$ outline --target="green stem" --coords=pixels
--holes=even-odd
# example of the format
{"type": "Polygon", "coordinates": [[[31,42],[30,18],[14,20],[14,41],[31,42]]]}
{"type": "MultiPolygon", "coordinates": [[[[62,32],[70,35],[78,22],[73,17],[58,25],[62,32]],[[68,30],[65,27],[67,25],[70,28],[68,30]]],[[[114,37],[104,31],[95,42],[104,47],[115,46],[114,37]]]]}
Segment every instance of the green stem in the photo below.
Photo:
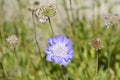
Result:
{"type": "MultiPolygon", "coordinates": [[[[37,38],[36,27],[35,23],[34,12],[33,10],[32,15],[33,22],[34,28],[34,35],[36,43],[38,49],[40,61],[42,59],[41,52],[42,54],[41,49],[37,40],[37,38]]],[[[45,68],[42,66],[46,77],[47,79],[48,80],[47,72],[45,68]]]]}
{"type": "Polygon", "coordinates": [[[75,18],[74,20],[74,15],[72,7],[72,0],[69,0],[70,4],[70,8],[72,16],[72,21],[73,19],[72,23],[70,23],[71,28],[72,30],[71,29],[73,36],[74,39],[75,37],[75,33],[74,24],[72,24],[76,22],[74,22],[75,18]]]}
{"type": "Polygon", "coordinates": [[[110,59],[112,52],[111,54],[112,48],[112,44],[114,33],[114,26],[115,28],[114,24],[112,27],[112,31],[110,37],[109,41],[110,40],[109,44],[108,57],[108,66],[107,66],[108,68],[107,72],[108,70],[108,78],[109,76],[109,71],[111,62],[110,59]]]}
{"type": "Polygon", "coordinates": [[[108,71],[110,67],[110,60],[112,47],[112,41],[114,34],[114,26],[112,26],[113,28],[112,27],[112,32],[110,36],[110,37],[109,41],[110,39],[109,45],[109,49],[108,54],[109,52],[108,57],[108,71]]]}
{"type": "Polygon", "coordinates": [[[14,46],[14,54],[16,58],[17,64],[17,71],[19,72],[20,70],[20,74],[23,80],[23,78],[22,72],[19,66],[20,61],[19,60],[18,56],[17,55],[16,48],[14,46]]]}
{"type": "Polygon", "coordinates": [[[65,69],[64,71],[64,66],[60,66],[62,72],[62,76],[63,80],[67,80],[65,78],[65,72],[64,74],[65,69]]]}
{"type": "Polygon", "coordinates": [[[52,36],[55,36],[54,33],[51,21],[50,17],[48,17],[50,28],[52,32],[52,36]]]}
{"type": "Polygon", "coordinates": [[[95,16],[95,10],[94,12],[95,6],[95,1],[93,0],[92,8],[92,12],[93,22],[92,23],[94,28],[92,29],[96,28],[94,27],[95,25],[95,20],[94,22],[95,16]]]}
{"type": "Polygon", "coordinates": [[[99,50],[97,50],[96,53],[96,66],[95,70],[96,68],[95,73],[95,80],[97,80],[98,68],[98,56],[99,50]]]}
{"type": "Polygon", "coordinates": [[[63,1],[65,8],[66,13],[68,22],[70,22],[70,19],[69,14],[67,10],[67,5],[65,0],[63,0],[63,1]]]}
{"type": "Polygon", "coordinates": [[[37,40],[37,35],[35,22],[34,15],[32,11],[32,16],[34,28],[34,36],[38,50],[40,59],[42,59],[41,53],[41,49],[37,40]]]}
{"type": "Polygon", "coordinates": [[[72,0],[69,0],[70,4],[71,13],[72,15],[72,20],[74,20],[74,16],[72,6],[72,0]]]}

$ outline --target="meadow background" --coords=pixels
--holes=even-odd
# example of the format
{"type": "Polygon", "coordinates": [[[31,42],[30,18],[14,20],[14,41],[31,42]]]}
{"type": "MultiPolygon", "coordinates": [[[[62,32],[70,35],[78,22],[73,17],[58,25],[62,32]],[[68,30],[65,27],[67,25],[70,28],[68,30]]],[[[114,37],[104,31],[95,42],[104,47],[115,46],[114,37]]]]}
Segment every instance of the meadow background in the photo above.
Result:
{"type": "MultiPolygon", "coordinates": [[[[65,67],[64,73],[66,78],[66,80],[95,80],[95,75],[96,57],[96,52],[94,48],[93,48],[89,45],[90,41],[97,37],[101,38],[104,48],[101,49],[99,53],[98,70],[97,78],[96,80],[120,80],[120,37],[119,39],[120,33],[120,24],[116,25],[114,30],[111,27],[107,29],[105,26],[104,21],[104,17],[109,14],[120,13],[120,1],[118,0],[71,0],[72,2],[70,6],[70,0],[65,0],[67,4],[64,4],[64,0],[56,0],[56,4],[57,10],[56,17],[52,22],[53,28],[55,35],[64,35],[72,39],[73,44],[75,53],[75,55],[72,61],[69,65],[65,67]],[[110,60],[110,67],[108,70],[108,57],[109,51],[111,51],[110,60]],[[112,38],[111,47],[109,44],[111,40],[111,33],[113,33],[114,31],[114,36],[112,38]]],[[[44,52],[47,46],[47,41],[50,36],[51,32],[49,28],[49,23],[44,23],[36,22],[37,26],[37,39],[41,48],[42,52],[42,59],[40,60],[37,48],[36,47],[34,36],[32,18],[31,12],[28,11],[28,7],[32,5],[35,0],[0,0],[0,80],[47,80],[43,70],[43,66],[47,71],[47,75],[49,80],[63,80],[62,76],[61,75],[61,71],[60,66],[55,64],[52,62],[47,62],[45,59],[46,54],[44,52]],[[13,48],[9,47],[6,42],[6,38],[11,34],[15,34],[19,39],[19,44],[17,47],[17,54],[19,63],[19,67],[15,57],[13,53],[13,48]],[[15,69],[19,68],[21,70],[22,74],[22,75],[15,69]]],[[[47,5],[54,2],[54,0],[40,0],[40,4],[44,4],[47,5]]]]}

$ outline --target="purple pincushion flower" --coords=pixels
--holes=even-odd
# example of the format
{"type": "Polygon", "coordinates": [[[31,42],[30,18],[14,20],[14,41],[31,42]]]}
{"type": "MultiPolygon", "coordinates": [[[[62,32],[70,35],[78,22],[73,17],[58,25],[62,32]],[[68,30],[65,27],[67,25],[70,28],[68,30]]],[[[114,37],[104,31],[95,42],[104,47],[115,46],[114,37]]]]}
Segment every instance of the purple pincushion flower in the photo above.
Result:
{"type": "Polygon", "coordinates": [[[73,49],[71,40],[63,36],[59,35],[57,36],[56,36],[52,38],[48,39],[48,47],[45,52],[47,53],[46,60],[49,61],[56,63],[54,64],[59,64],[65,66],[67,66],[69,62],[71,62],[72,59],[74,55],[74,50],[73,49]]]}

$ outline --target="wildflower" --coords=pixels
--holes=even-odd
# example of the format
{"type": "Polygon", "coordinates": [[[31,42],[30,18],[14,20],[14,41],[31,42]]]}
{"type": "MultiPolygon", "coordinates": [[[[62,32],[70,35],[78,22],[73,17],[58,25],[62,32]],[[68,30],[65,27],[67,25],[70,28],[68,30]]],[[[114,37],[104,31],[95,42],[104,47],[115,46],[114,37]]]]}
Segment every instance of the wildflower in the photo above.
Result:
{"type": "Polygon", "coordinates": [[[112,15],[105,16],[105,24],[108,29],[110,25],[114,25],[120,23],[120,15],[118,14],[110,14],[112,15]]]}
{"type": "Polygon", "coordinates": [[[67,66],[69,62],[71,62],[72,59],[74,55],[74,50],[73,49],[71,40],[63,36],[59,35],[57,36],[56,36],[52,38],[48,39],[48,43],[49,45],[47,49],[45,51],[47,55],[46,58],[47,62],[48,61],[54,62],[55,64],[64,65],[62,66],[67,66]]]}
{"type": "Polygon", "coordinates": [[[54,5],[53,4],[49,6],[43,6],[39,8],[34,11],[34,15],[35,15],[37,20],[41,22],[45,22],[48,21],[48,18],[54,18],[56,13],[56,10],[54,5]]]}
{"type": "Polygon", "coordinates": [[[100,38],[96,38],[94,39],[90,42],[90,45],[97,50],[102,48],[103,47],[102,42],[100,38]]]}
{"type": "Polygon", "coordinates": [[[32,13],[36,18],[38,21],[43,23],[48,21],[48,18],[54,18],[56,13],[56,9],[55,4],[51,4],[48,6],[44,6],[40,5],[40,2],[39,1],[35,1],[33,5],[27,9],[31,12],[32,12],[32,13]]]}
{"type": "Polygon", "coordinates": [[[15,36],[17,35],[13,35],[13,34],[9,36],[6,40],[9,46],[13,46],[13,47],[17,46],[19,42],[17,37],[15,36]]]}
{"type": "Polygon", "coordinates": [[[37,9],[35,12],[35,16],[38,21],[42,23],[43,23],[48,21],[48,17],[43,15],[42,14],[40,10],[41,9],[37,9]]]}

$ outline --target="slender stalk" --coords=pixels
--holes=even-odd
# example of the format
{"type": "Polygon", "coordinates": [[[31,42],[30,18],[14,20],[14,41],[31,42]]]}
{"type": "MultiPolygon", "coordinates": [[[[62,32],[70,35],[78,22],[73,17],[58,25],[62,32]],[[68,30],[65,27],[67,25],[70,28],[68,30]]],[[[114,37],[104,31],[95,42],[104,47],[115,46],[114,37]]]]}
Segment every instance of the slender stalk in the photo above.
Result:
{"type": "Polygon", "coordinates": [[[97,50],[96,53],[96,66],[95,70],[96,68],[95,73],[95,80],[97,80],[98,68],[98,56],[99,50],[97,50]]]}
{"type": "Polygon", "coordinates": [[[72,16],[72,20],[73,20],[71,24],[70,22],[70,25],[72,30],[73,38],[75,38],[75,35],[74,24],[72,24],[76,22],[74,22],[75,18],[74,20],[74,15],[72,7],[72,0],[69,0],[70,4],[70,8],[72,16]]]}
{"type": "Polygon", "coordinates": [[[14,54],[16,58],[18,64],[19,64],[18,59],[17,53],[16,52],[16,48],[14,46],[14,54]]]}
{"type": "Polygon", "coordinates": [[[64,66],[60,66],[62,72],[62,76],[63,80],[66,80],[65,75],[64,71],[65,73],[64,66]]]}
{"type": "Polygon", "coordinates": [[[20,74],[23,80],[23,78],[22,72],[19,66],[19,60],[17,59],[19,59],[17,55],[16,48],[14,46],[14,54],[16,58],[17,64],[17,71],[19,72],[20,70],[20,74]]]}
{"type": "MultiPolygon", "coordinates": [[[[74,22],[71,22],[69,12],[68,11],[69,9],[67,9],[67,5],[66,0],[63,0],[63,2],[65,10],[67,17],[68,22],[70,27],[70,31],[72,32],[72,37],[75,38],[75,32],[73,27],[75,25],[73,24],[74,22]]],[[[72,20],[74,21],[74,18],[72,6],[72,0],[69,0],[70,4],[70,9],[72,16],[72,20]]]]}
{"type": "Polygon", "coordinates": [[[112,42],[114,34],[114,26],[112,26],[112,30],[109,41],[110,41],[109,44],[108,57],[108,70],[109,72],[110,64],[110,60],[112,47],[112,42]]]}
{"type": "Polygon", "coordinates": [[[38,50],[40,58],[41,60],[42,58],[41,53],[41,49],[37,40],[37,36],[36,29],[35,21],[33,12],[32,11],[32,16],[34,28],[34,36],[38,50]]]}
{"type": "Polygon", "coordinates": [[[72,20],[74,20],[74,16],[72,6],[72,0],[69,0],[70,4],[71,13],[72,15],[72,20]]]}
{"type": "Polygon", "coordinates": [[[63,0],[63,1],[65,8],[66,13],[68,22],[70,22],[70,19],[69,14],[67,10],[67,5],[65,0],[63,0]]]}
{"type": "MultiPolygon", "coordinates": [[[[36,43],[38,49],[40,60],[42,59],[41,53],[41,49],[37,40],[37,38],[36,27],[35,23],[34,12],[33,10],[32,15],[33,22],[34,28],[34,35],[36,43]]],[[[45,68],[43,67],[44,72],[47,79],[48,80],[48,78],[47,73],[45,68]]]]}
{"type": "Polygon", "coordinates": [[[95,20],[94,22],[95,16],[95,10],[94,12],[95,6],[95,1],[93,0],[92,4],[93,2],[92,7],[92,12],[93,22],[92,23],[94,28],[95,24],[95,20]]]}
{"type": "Polygon", "coordinates": [[[48,17],[50,28],[52,32],[52,36],[55,36],[54,33],[52,25],[50,18],[51,17],[48,17]]]}

